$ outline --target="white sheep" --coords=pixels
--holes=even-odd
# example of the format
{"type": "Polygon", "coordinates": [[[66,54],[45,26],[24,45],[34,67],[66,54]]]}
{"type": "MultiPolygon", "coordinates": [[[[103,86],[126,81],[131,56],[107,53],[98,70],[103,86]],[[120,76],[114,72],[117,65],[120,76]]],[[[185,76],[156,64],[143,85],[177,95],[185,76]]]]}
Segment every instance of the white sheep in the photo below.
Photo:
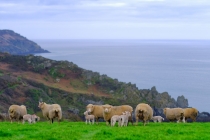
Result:
{"type": "MultiPolygon", "coordinates": [[[[133,109],[132,107],[128,105],[114,106],[106,104],[106,105],[101,106],[103,107],[103,113],[104,121],[105,119],[107,126],[111,120],[111,117],[114,115],[120,115],[123,113],[121,112],[128,111],[132,114],[133,110],[133,109]]],[[[130,115],[129,120],[130,121],[131,121],[133,125],[132,115],[131,117],[130,115]]]]}
{"type": "Polygon", "coordinates": [[[28,121],[28,123],[37,123],[35,122],[40,120],[40,117],[36,116],[35,114],[31,115],[29,114],[27,114],[23,116],[23,122],[22,122],[24,125],[25,121],[28,121]]]}
{"type": "Polygon", "coordinates": [[[91,123],[92,120],[92,124],[94,124],[95,118],[95,116],[93,115],[88,115],[88,111],[85,111],[84,113],[86,121],[85,121],[87,125],[88,121],[90,125],[91,123]]]}
{"type": "Polygon", "coordinates": [[[103,109],[102,105],[97,105],[89,104],[86,106],[86,110],[91,114],[89,115],[94,115],[95,116],[95,120],[98,125],[98,122],[99,118],[103,118],[103,109]]]}
{"type": "MultiPolygon", "coordinates": [[[[120,115],[115,115],[111,117],[111,126],[115,126],[115,124],[118,120],[118,123],[120,119],[120,115]]],[[[118,125],[119,127],[119,122],[118,125]]]]}
{"type": "Polygon", "coordinates": [[[143,121],[144,127],[148,121],[149,123],[149,119],[150,121],[153,115],[153,111],[151,107],[150,106],[150,105],[143,103],[141,103],[137,105],[135,110],[136,120],[136,126],[138,123],[139,119],[143,121]]]}
{"type": "Polygon", "coordinates": [[[44,117],[45,117],[51,122],[49,123],[53,123],[53,119],[56,118],[58,118],[58,123],[60,123],[60,121],[62,118],[62,111],[60,105],[56,104],[47,104],[44,102],[39,102],[39,103],[38,107],[42,110],[43,116],[44,117]]]}
{"type": "Polygon", "coordinates": [[[154,116],[150,119],[153,120],[155,122],[162,122],[163,119],[164,121],[164,118],[160,116],[154,116]]]}
{"type": "Polygon", "coordinates": [[[26,106],[22,105],[21,106],[17,105],[11,105],[9,108],[8,112],[10,120],[11,120],[11,124],[12,122],[12,120],[15,119],[19,122],[20,121],[23,119],[23,115],[26,115],[27,113],[26,106]]]}
{"type": "Polygon", "coordinates": [[[128,120],[131,115],[132,114],[128,111],[124,111],[126,112],[122,114],[124,115],[120,115],[119,125],[122,127],[123,126],[127,126],[128,124],[128,120]]]}
{"type": "Polygon", "coordinates": [[[169,121],[172,121],[177,120],[177,123],[181,121],[185,123],[185,118],[184,109],[180,108],[164,108],[163,111],[164,114],[169,121]]]}

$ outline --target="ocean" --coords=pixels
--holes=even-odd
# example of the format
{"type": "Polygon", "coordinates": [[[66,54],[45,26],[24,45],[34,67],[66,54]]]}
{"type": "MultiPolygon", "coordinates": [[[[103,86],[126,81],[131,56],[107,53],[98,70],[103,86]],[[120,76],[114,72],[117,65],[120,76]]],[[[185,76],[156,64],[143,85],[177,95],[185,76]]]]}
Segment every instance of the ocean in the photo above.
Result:
{"type": "Polygon", "coordinates": [[[77,64],[79,67],[106,75],[112,78],[118,79],[119,81],[128,83],[129,82],[136,85],[139,89],[151,89],[151,87],[155,86],[158,92],[161,93],[167,91],[176,101],[178,96],[184,95],[184,97],[188,99],[189,106],[197,108],[201,112],[205,111],[210,113],[210,40],[137,40],[33,40],[43,48],[50,51],[51,53],[36,54],[50,59],[57,60],[66,60],[77,64]]]}

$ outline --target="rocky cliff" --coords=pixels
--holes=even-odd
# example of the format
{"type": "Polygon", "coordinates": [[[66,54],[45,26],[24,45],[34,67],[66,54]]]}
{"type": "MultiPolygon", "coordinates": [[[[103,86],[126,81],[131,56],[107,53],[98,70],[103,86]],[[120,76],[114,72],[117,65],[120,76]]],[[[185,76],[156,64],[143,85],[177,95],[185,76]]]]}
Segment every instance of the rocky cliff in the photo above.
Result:
{"type": "Polygon", "coordinates": [[[6,52],[12,54],[21,54],[21,55],[25,54],[42,53],[47,53],[48,51],[43,49],[37,44],[35,42],[31,41],[17,33],[11,30],[0,30],[0,52],[6,52]]]}
{"type": "Polygon", "coordinates": [[[138,89],[135,84],[129,83],[121,82],[116,79],[111,78],[106,75],[101,75],[97,72],[83,69],[71,62],[65,61],[56,61],[33,55],[22,56],[18,55],[12,55],[5,53],[0,53],[0,104],[1,102],[0,112],[7,112],[9,105],[14,104],[25,104],[30,113],[40,113],[40,109],[37,107],[38,101],[41,97],[46,103],[60,103],[64,113],[64,118],[74,120],[84,117],[83,113],[85,110],[85,106],[90,103],[95,104],[104,104],[119,105],[126,104],[130,105],[135,109],[136,105],[140,103],[147,103],[151,105],[155,112],[154,115],[162,115],[162,109],[165,107],[188,107],[188,100],[183,95],[178,97],[175,99],[170,96],[167,92],[160,93],[156,90],[155,86],[150,89],[138,89]]]}

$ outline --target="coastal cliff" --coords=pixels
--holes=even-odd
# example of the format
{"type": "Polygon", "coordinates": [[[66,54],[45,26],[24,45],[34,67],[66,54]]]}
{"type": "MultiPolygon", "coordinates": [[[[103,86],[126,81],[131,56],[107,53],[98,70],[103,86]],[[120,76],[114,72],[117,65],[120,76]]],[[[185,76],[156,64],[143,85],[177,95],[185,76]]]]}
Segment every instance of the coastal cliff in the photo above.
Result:
{"type": "Polygon", "coordinates": [[[19,55],[11,55],[7,53],[0,53],[0,101],[1,103],[0,112],[7,112],[8,108],[11,104],[22,104],[26,105],[29,113],[36,113],[41,114],[41,110],[37,106],[39,99],[41,98],[48,103],[59,103],[63,110],[65,119],[75,120],[79,120],[83,118],[86,105],[90,103],[95,104],[104,104],[119,105],[126,104],[130,105],[135,109],[136,105],[143,102],[143,103],[149,103],[154,110],[154,115],[163,115],[163,107],[188,107],[188,100],[183,95],[178,97],[175,99],[170,96],[167,92],[160,93],[157,91],[155,86],[150,89],[138,89],[135,84],[129,83],[121,82],[106,75],[102,75],[97,72],[95,72],[88,70],[82,69],[72,62],[51,60],[40,56],[28,55],[23,56],[19,55]]]}
{"type": "Polygon", "coordinates": [[[24,37],[19,34],[14,32],[15,31],[9,30],[0,30],[0,52],[6,52],[12,54],[24,55],[28,54],[41,53],[45,53],[49,52],[49,51],[42,49],[39,45],[34,42],[29,40],[25,37],[24,37]]]}

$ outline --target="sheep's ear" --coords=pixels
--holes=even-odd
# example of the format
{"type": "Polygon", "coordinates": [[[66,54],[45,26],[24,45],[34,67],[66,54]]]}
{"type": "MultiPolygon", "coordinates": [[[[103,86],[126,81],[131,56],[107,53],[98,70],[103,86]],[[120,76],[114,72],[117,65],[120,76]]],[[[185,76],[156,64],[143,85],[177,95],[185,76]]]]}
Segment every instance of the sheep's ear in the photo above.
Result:
{"type": "Polygon", "coordinates": [[[43,102],[43,99],[41,98],[40,97],[39,102],[43,102]]]}

